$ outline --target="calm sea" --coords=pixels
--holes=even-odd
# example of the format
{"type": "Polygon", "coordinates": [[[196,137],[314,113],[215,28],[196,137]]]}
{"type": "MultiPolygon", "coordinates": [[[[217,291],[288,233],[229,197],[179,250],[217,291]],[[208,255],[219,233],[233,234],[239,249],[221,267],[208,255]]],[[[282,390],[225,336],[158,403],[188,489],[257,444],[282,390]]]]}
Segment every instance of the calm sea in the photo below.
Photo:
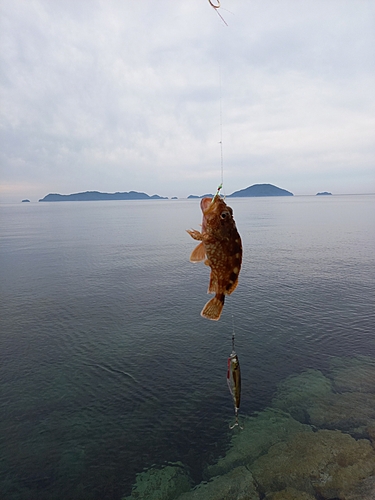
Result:
{"type": "Polygon", "coordinates": [[[226,362],[231,350],[233,324],[242,372],[242,414],[250,414],[267,406],[280,379],[308,368],[327,369],[331,356],[375,355],[375,195],[229,199],[244,245],[244,259],[238,289],[227,299],[220,322],[211,322],[200,317],[200,311],[206,302],[209,270],[204,264],[190,264],[189,255],[196,244],[184,230],[199,227],[201,217],[198,200],[36,203],[0,205],[1,233],[0,428],[0,492],[10,500],[115,499],[129,493],[136,473],[151,465],[180,460],[190,467],[193,478],[199,483],[203,464],[214,461],[224,450],[229,438],[228,425],[233,419],[233,408],[226,382],[226,362]]]}

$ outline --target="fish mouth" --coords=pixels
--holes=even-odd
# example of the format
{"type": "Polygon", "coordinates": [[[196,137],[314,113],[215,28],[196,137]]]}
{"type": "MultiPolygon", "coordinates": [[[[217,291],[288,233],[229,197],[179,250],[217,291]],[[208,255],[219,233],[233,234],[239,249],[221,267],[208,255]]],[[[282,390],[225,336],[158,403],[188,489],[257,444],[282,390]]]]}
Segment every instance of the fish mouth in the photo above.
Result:
{"type": "Polygon", "coordinates": [[[202,199],[200,204],[202,212],[204,213],[207,212],[210,207],[212,202],[212,198],[209,198],[207,197],[202,199]]]}

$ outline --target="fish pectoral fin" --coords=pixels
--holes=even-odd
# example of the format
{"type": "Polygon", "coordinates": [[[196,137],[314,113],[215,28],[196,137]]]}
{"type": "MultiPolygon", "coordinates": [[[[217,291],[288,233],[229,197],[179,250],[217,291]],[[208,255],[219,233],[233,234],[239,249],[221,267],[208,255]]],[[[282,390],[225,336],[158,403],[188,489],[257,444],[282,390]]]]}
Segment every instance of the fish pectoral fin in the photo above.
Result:
{"type": "Polygon", "coordinates": [[[205,247],[204,246],[203,242],[202,242],[197,245],[197,246],[192,252],[190,256],[190,261],[193,262],[199,262],[204,260],[206,255],[205,247]]]}
{"type": "Polygon", "coordinates": [[[188,234],[190,234],[191,237],[196,240],[201,241],[203,240],[203,236],[201,232],[197,231],[198,230],[190,229],[192,230],[187,230],[188,234]]]}
{"type": "Polygon", "coordinates": [[[201,316],[207,319],[214,320],[216,321],[219,320],[224,304],[225,297],[222,293],[222,295],[217,295],[210,300],[206,304],[201,312],[201,316]]]}

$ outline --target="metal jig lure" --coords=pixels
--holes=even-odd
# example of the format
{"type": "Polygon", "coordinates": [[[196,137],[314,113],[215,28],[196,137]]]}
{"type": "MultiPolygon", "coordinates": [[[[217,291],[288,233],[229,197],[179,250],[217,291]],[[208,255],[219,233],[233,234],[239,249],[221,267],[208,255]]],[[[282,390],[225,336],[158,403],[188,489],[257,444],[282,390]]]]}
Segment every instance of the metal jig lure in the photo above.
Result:
{"type": "Polygon", "coordinates": [[[241,393],[241,374],[239,360],[237,355],[234,349],[228,359],[227,380],[228,386],[233,399],[235,414],[235,423],[229,428],[232,429],[236,426],[238,426],[242,429],[239,423],[238,418],[238,414],[240,405],[241,393]]]}

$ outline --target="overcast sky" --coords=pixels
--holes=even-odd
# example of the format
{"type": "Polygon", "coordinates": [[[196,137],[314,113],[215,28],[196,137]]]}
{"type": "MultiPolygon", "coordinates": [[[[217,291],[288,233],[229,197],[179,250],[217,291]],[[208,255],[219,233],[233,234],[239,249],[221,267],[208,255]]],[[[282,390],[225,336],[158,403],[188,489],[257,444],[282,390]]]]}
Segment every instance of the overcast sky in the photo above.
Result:
{"type": "Polygon", "coordinates": [[[220,181],[220,146],[222,121],[224,185],[226,195],[256,183],[271,183],[297,194],[312,194],[326,190],[335,194],[375,192],[375,0],[222,0],[219,11],[227,23],[227,27],[206,0],[1,0],[1,201],[13,201],[28,198],[34,201],[51,192],[68,193],[90,190],[112,192],[133,190],[170,197],[214,192],[220,181]]]}

